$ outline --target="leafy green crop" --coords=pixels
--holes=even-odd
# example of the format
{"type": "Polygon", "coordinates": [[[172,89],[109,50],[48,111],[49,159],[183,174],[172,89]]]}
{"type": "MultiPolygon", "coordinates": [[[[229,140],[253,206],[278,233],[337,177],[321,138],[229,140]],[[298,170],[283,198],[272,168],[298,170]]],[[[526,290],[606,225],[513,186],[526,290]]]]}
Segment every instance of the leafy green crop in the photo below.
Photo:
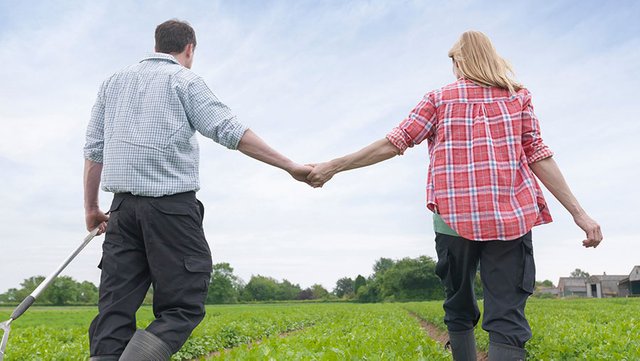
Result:
{"type": "Polygon", "coordinates": [[[418,322],[404,310],[395,304],[369,304],[365,305],[345,304],[331,306],[332,312],[316,325],[285,337],[272,337],[257,345],[245,345],[210,359],[213,360],[377,360],[450,360],[451,356],[441,345],[426,337],[418,322]]]}
{"type": "MultiPolygon", "coordinates": [[[[428,338],[409,311],[444,330],[442,301],[373,304],[313,303],[207,306],[207,315],[178,353],[173,356],[173,360],[209,359],[238,360],[450,360],[451,356],[441,345],[428,338]],[[217,355],[211,355],[217,351],[223,351],[217,355]]],[[[530,300],[526,310],[533,332],[533,338],[526,344],[530,360],[640,360],[640,299],[613,299],[530,300]]],[[[34,307],[13,323],[5,361],[65,361],[88,360],[88,342],[87,329],[97,311],[95,307],[34,307]]],[[[151,307],[144,307],[137,313],[138,327],[145,328],[153,319],[151,307]]],[[[475,332],[479,349],[487,351],[488,335],[479,326],[475,332]]],[[[0,321],[7,319],[13,309],[0,307],[0,321]]]]}
{"type": "MultiPolygon", "coordinates": [[[[526,344],[529,360],[593,360],[640,360],[640,298],[620,298],[618,299],[530,299],[527,304],[526,312],[533,334],[532,339],[526,344]]],[[[414,312],[427,321],[445,330],[447,330],[442,320],[444,316],[441,302],[406,303],[405,308],[414,312]]],[[[488,347],[488,335],[479,325],[476,329],[476,339],[479,349],[486,351],[488,347]]]]}

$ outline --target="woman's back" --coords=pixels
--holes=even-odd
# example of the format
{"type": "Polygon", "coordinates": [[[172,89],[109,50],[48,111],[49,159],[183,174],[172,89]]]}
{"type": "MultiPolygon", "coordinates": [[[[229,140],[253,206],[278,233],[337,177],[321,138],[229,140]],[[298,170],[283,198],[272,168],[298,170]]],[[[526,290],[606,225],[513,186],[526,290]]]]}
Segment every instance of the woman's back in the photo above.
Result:
{"type": "Polygon", "coordinates": [[[527,164],[552,155],[541,139],[538,122],[531,105],[531,94],[524,88],[513,94],[507,89],[479,85],[469,80],[460,79],[453,83],[428,93],[404,121],[388,135],[388,139],[402,151],[427,139],[429,147],[430,159],[427,186],[427,205],[431,210],[440,214],[443,220],[464,238],[478,240],[515,239],[528,232],[534,226],[552,221],[542,193],[527,164]]]}
{"type": "Polygon", "coordinates": [[[429,147],[430,159],[427,184],[427,205],[434,213],[435,242],[438,259],[435,271],[445,286],[446,299],[443,305],[453,358],[457,360],[476,359],[474,330],[481,316],[474,291],[479,266],[484,293],[483,329],[489,333],[489,358],[499,360],[524,360],[526,356],[525,343],[533,336],[524,312],[527,299],[535,287],[535,267],[531,229],[534,225],[551,222],[551,218],[534,173],[573,216],[576,223],[586,234],[585,247],[595,247],[603,240],[599,225],[586,214],[570,191],[553,159],[551,150],[542,142],[538,121],[534,113],[530,93],[510,77],[511,67],[496,52],[487,36],[477,31],[464,32],[449,52],[457,81],[442,88],[427,93],[406,118],[385,137],[354,153],[316,165],[307,178],[312,186],[320,187],[338,172],[371,165],[401,154],[408,148],[427,140],[429,147]]]}

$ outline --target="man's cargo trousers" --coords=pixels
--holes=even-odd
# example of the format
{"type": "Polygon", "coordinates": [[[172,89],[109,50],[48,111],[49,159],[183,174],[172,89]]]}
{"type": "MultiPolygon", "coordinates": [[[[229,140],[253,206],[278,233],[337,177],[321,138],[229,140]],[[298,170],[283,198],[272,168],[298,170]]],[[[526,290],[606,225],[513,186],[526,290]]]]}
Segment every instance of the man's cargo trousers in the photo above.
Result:
{"type": "Polygon", "coordinates": [[[151,284],[153,288],[153,312],[156,319],[145,329],[164,341],[174,353],[180,349],[192,331],[201,321],[205,314],[204,304],[207,294],[212,268],[211,253],[202,228],[204,206],[195,198],[195,191],[156,198],[135,196],[127,193],[115,194],[109,212],[110,216],[103,246],[103,255],[99,266],[102,270],[99,291],[99,313],[91,323],[89,331],[91,356],[108,355],[119,356],[136,330],[135,314],[142,303],[151,284]]]}

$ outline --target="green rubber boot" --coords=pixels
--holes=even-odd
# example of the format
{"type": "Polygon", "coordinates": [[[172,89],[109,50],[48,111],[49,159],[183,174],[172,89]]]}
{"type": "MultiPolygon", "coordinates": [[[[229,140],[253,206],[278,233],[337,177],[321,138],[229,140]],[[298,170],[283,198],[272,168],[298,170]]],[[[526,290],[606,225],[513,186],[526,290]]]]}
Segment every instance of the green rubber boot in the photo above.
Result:
{"type": "Polygon", "coordinates": [[[162,340],[152,333],[145,330],[137,330],[132,338],[127,345],[119,360],[122,361],[166,361],[170,359],[172,352],[168,345],[162,340]]]}
{"type": "Polygon", "coordinates": [[[449,343],[452,353],[454,361],[476,361],[476,346],[474,334],[474,329],[464,331],[449,331],[449,343]]]}
{"type": "Polygon", "coordinates": [[[526,357],[526,350],[515,346],[497,343],[490,342],[489,345],[489,356],[488,354],[489,361],[525,361],[526,357]]]}

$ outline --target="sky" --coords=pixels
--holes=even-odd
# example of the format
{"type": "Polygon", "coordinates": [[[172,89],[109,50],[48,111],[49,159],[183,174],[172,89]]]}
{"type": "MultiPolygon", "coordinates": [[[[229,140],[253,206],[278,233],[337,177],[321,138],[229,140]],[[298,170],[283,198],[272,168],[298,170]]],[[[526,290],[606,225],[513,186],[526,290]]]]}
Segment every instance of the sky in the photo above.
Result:
{"type": "MultiPolygon", "coordinates": [[[[582,248],[583,234],[563,207],[544,190],[555,222],[533,229],[537,279],[556,281],[577,268],[593,274],[627,274],[640,262],[638,220],[640,166],[638,101],[635,96],[640,79],[640,3],[633,1],[518,1],[184,1],[0,1],[0,293],[33,275],[49,275],[85,237],[82,180],[84,134],[100,82],[121,68],[137,62],[153,50],[154,27],[171,17],[189,21],[196,30],[198,43],[193,69],[244,123],[277,150],[299,163],[321,162],[349,153],[381,138],[407,115],[425,93],[454,81],[447,52],[463,31],[473,29],[487,33],[502,56],[511,62],[520,81],[531,91],[544,138],[579,202],[602,227],[605,241],[596,249],[582,248]]],[[[428,160],[426,142],[397,157],[375,166],[338,174],[320,190],[294,181],[287,173],[254,160],[199,136],[201,157],[200,171],[201,189],[197,195],[206,207],[204,226],[215,263],[228,262],[245,282],[258,274],[291,281],[305,287],[318,283],[331,290],[339,278],[370,274],[376,258],[436,257],[431,215],[425,207],[425,183],[428,160]]],[[[62,274],[98,283],[102,237],[96,238],[62,274]]],[[[101,191],[100,204],[106,211],[113,195],[101,191]]]]}

